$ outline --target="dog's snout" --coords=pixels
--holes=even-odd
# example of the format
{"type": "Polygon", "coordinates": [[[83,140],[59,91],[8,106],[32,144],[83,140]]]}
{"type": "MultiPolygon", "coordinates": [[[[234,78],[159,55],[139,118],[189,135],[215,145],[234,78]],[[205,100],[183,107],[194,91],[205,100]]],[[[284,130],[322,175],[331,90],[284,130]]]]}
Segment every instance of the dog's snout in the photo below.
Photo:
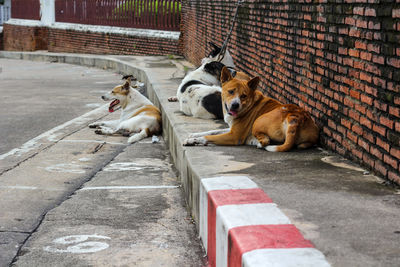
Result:
{"type": "Polygon", "coordinates": [[[236,110],[239,108],[240,104],[236,102],[234,102],[233,104],[232,102],[231,109],[236,110]]]}
{"type": "Polygon", "coordinates": [[[102,99],[105,100],[106,100],[106,97],[105,96],[101,96],[102,99]]]}

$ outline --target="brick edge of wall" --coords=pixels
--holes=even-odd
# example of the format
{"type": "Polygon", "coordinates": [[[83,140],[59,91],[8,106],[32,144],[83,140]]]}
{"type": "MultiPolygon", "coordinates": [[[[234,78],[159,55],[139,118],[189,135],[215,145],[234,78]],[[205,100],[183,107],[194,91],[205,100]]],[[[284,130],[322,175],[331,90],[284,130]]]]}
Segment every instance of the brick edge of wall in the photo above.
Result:
{"type": "Polygon", "coordinates": [[[122,34],[102,32],[81,31],[69,29],[60,29],[47,27],[7,24],[5,24],[3,31],[4,50],[9,51],[24,51],[47,50],[51,52],[83,53],[94,54],[110,54],[133,55],[181,55],[182,47],[182,41],[169,38],[137,36],[130,36],[122,34]]]}
{"type": "Polygon", "coordinates": [[[48,48],[48,31],[47,27],[35,26],[26,26],[9,24],[5,23],[3,26],[3,44],[4,50],[9,51],[24,51],[47,50],[48,48]]]}
{"type": "Polygon", "coordinates": [[[89,53],[90,54],[110,54],[133,55],[177,55],[181,54],[178,48],[179,46],[179,40],[164,38],[157,38],[134,36],[129,36],[121,34],[110,33],[86,32],[62,29],[55,29],[49,28],[49,52],[89,53]]]}

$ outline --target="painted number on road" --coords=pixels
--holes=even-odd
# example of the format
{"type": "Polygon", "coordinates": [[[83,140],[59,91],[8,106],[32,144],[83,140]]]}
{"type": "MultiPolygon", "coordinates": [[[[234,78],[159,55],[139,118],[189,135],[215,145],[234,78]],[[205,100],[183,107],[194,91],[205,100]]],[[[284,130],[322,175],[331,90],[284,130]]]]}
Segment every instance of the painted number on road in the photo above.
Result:
{"type": "Polygon", "coordinates": [[[74,235],[66,236],[55,239],[52,241],[53,245],[44,247],[45,251],[56,253],[71,253],[75,254],[99,252],[100,251],[108,248],[109,246],[106,242],[92,241],[95,240],[107,240],[112,239],[106,236],[94,235],[74,235]]]}

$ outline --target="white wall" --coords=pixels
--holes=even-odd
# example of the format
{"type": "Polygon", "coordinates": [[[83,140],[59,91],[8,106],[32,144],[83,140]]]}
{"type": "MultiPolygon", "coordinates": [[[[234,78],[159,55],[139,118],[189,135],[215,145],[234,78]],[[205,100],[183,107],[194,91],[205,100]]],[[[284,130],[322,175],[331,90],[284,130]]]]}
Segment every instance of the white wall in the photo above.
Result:
{"type": "Polygon", "coordinates": [[[44,25],[48,26],[54,23],[55,21],[55,0],[40,0],[41,12],[41,21],[44,25]]]}

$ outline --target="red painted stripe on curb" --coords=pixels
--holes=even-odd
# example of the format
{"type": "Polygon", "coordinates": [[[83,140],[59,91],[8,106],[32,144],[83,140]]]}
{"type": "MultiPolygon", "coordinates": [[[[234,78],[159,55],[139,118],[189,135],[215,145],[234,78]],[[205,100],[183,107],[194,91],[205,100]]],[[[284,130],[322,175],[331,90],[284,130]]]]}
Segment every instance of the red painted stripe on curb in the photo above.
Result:
{"type": "Polygon", "coordinates": [[[265,193],[262,189],[258,188],[251,189],[245,189],[223,190],[214,190],[208,192],[208,213],[207,220],[208,226],[207,249],[209,264],[212,267],[216,266],[216,211],[218,207],[223,205],[242,204],[267,203],[272,203],[272,201],[265,193]]]}
{"type": "Polygon", "coordinates": [[[312,248],[314,247],[310,241],[306,240],[294,225],[252,225],[248,226],[243,226],[230,229],[228,233],[228,267],[242,267],[242,254],[256,249],[275,248],[273,249],[286,248],[312,248]]]}

